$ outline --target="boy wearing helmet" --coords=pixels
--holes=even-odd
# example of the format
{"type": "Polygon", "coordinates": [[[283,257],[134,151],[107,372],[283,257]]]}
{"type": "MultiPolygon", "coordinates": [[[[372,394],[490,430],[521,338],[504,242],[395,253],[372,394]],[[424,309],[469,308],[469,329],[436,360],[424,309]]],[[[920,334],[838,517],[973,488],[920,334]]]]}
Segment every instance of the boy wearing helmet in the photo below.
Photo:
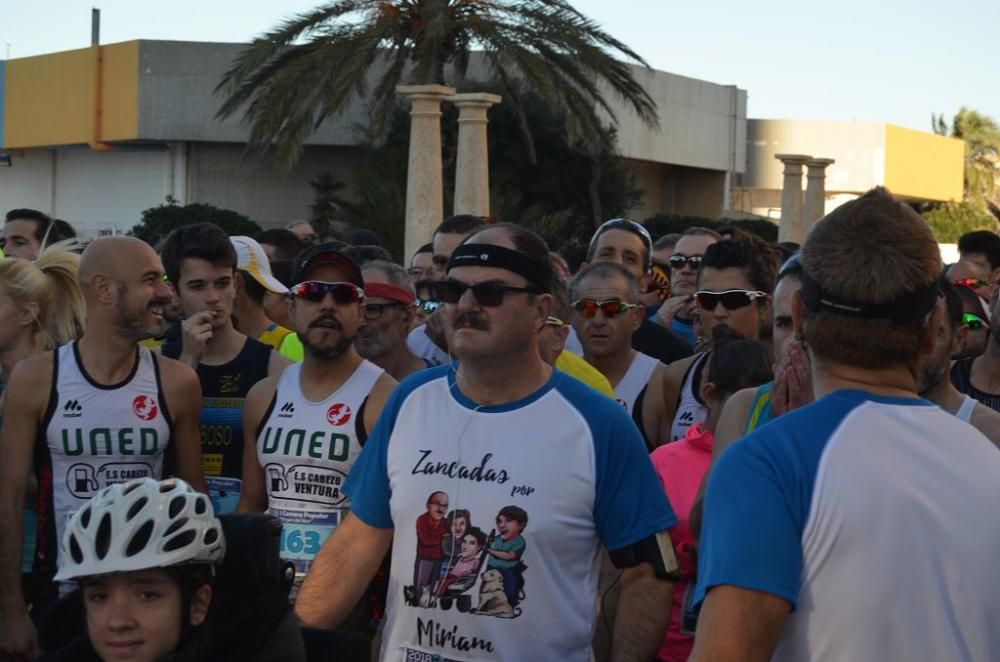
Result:
{"type": "Polygon", "coordinates": [[[225,541],[219,520],[215,517],[207,497],[179,479],[159,481],[145,478],[106,487],[73,515],[62,537],[57,581],[78,581],[86,622],[86,635],[45,660],[157,660],[192,643],[192,629],[204,623],[211,601],[213,567],[221,562],[225,553],[225,541]]]}

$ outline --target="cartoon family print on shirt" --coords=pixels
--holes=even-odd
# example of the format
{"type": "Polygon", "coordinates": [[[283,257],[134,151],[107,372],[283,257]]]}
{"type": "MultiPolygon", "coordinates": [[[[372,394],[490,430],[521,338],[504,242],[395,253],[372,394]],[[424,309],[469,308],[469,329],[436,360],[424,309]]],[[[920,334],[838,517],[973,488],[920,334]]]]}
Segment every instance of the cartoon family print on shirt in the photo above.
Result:
{"type": "Polygon", "coordinates": [[[405,604],[416,607],[450,609],[454,604],[460,612],[514,619],[522,613],[518,605],[524,598],[524,573],[528,567],[521,561],[527,544],[522,534],[528,523],[528,513],[518,506],[510,505],[501,508],[495,518],[495,526],[488,535],[482,528],[473,525],[470,511],[462,509],[449,511],[448,494],[437,490],[428,497],[426,511],[416,519],[417,542],[412,585],[404,587],[405,604]],[[479,585],[478,599],[474,601],[473,587],[479,585]]]}

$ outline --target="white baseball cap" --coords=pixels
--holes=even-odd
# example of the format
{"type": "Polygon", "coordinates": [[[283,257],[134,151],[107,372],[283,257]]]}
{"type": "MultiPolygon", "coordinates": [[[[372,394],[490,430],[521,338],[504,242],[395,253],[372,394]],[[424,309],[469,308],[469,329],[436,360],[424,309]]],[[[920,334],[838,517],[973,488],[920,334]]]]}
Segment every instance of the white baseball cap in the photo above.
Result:
{"type": "Polygon", "coordinates": [[[258,242],[248,236],[231,236],[230,240],[237,254],[237,269],[249,274],[263,287],[274,294],[285,294],[289,292],[288,288],[273,276],[267,256],[258,242]]]}

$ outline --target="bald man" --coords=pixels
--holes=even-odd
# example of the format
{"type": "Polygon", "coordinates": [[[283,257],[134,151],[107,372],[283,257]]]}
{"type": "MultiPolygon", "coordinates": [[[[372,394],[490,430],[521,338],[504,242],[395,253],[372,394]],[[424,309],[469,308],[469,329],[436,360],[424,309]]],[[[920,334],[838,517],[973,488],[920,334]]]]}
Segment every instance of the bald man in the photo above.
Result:
{"type": "Polygon", "coordinates": [[[199,415],[202,394],[194,371],[177,361],[155,355],[137,342],[159,332],[170,295],[160,260],[148,244],[130,237],[105,237],[91,243],[81,257],[79,276],[86,302],[87,322],[81,340],[22,361],[11,374],[6,391],[5,417],[0,435],[0,659],[33,659],[37,649],[22,590],[20,575],[22,509],[30,472],[37,474],[39,529],[33,576],[41,599],[31,609],[39,609],[56,598],[59,591],[53,581],[64,523],[83,503],[105,486],[145,476],[177,475],[205,492],[200,456],[199,415]]]}

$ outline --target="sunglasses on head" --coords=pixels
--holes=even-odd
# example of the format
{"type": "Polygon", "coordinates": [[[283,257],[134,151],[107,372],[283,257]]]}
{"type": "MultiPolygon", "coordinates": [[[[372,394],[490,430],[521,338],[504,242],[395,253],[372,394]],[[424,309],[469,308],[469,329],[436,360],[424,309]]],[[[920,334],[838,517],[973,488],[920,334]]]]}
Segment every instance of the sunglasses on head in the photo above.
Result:
{"type": "Polygon", "coordinates": [[[294,297],[313,302],[320,302],[324,300],[327,294],[332,294],[335,303],[342,305],[360,302],[365,298],[363,289],[351,283],[340,282],[306,281],[291,287],[291,293],[294,297]]]}
{"type": "Polygon", "coordinates": [[[976,289],[988,286],[990,283],[986,280],[974,278],[965,278],[951,282],[955,286],[964,286],[972,289],[976,289]]]}
{"type": "Polygon", "coordinates": [[[615,318],[620,317],[626,313],[630,309],[637,307],[637,304],[630,304],[620,300],[613,300],[601,301],[585,298],[583,298],[573,303],[574,309],[582,316],[586,318],[594,318],[599,310],[605,318],[615,318]]]}
{"type": "Polygon", "coordinates": [[[704,257],[698,255],[688,256],[677,253],[670,256],[668,261],[671,268],[676,269],[681,269],[688,265],[694,270],[698,270],[704,257]]]}
{"type": "Polygon", "coordinates": [[[720,292],[715,292],[704,290],[696,292],[695,296],[699,306],[706,311],[712,311],[721,303],[726,310],[736,310],[748,306],[757,299],[769,296],[764,292],[739,289],[733,289],[720,292]]]}
{"type": "Polygon", "coordinates": [[[986,322],[978,316],[972,313],[964,313],[962,319],[962,324],[968,326],[971,330],[976,331],[986,327],[986,322]]]}
{"type": "Polygon", "coordinates": [[[485,307],[496,307],[502,305],[506,295],[513,293],[523,293],[540,294],[541,290],[535,287],[517,287],[508,285],[501,282],[490,281],[473,284],[469,284],[453,279],[439,281],[434,284],[434,294],[440,302],[448,304],[457,304],[467,290],[471,290],[474,297],[478,304],[485,307]]]}

